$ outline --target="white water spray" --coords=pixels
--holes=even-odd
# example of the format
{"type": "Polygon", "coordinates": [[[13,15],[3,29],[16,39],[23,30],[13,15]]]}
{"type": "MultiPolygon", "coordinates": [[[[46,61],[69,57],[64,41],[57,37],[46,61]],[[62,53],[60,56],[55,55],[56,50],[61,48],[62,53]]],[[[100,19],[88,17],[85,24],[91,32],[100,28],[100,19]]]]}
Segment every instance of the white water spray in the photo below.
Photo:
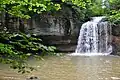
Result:
{"type": "Polygon", "coordinates": [[[109,23],[104,21],[104,22],[101,20],[105,18],[103,17],[93,17],[93,20],[87,22],[83,24],[80,30],[80,34],[79,35],[77,47],[75,51],[76,52],[71,55],[108,55],[112,52],[111,39],[111,26],[108,24],[109,23]]]}

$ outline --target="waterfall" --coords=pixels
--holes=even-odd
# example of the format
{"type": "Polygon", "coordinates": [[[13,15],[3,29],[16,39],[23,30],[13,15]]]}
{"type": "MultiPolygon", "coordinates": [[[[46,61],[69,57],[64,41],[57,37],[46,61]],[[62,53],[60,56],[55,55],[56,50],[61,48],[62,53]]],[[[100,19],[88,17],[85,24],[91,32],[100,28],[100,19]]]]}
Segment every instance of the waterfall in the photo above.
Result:
{"type": "Polygon", "coordinates": [[[111,26],[107,23],[109,22],[103,21],[102,20],[106,18],[104,17],[93,17],[93,19],[92,20],[87,22],[82,25],[80,31],[78,40],[77,47],[74,54],[81,55],[100,55],[98,54],[103,55],[108,55],[112,52],[111,39],[111,26]]]}

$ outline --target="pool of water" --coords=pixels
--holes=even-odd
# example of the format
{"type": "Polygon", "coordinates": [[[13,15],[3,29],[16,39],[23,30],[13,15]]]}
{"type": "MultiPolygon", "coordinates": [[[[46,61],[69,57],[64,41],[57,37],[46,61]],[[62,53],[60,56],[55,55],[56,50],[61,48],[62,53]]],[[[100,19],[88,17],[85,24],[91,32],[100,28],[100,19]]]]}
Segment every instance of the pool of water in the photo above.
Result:
{"type": "Polygon", "coordinates": [[[40,78],[40,80],[120,80],[120,57],[116,56],[67,56],[55,57],[51,56],[53,57],[48,56],[50,57],[45,57],[43,61],[36,61],[31,59],[29,62],[29,64],[36,68],[38,70],[31,72],[33,73],[22,74],[18,74],[17,71],[13,70],[8,68],[8,65],[4,65],[0,64],[0,80],[24,80],[28,77],[32,76],[36,76],[40,78]]]}

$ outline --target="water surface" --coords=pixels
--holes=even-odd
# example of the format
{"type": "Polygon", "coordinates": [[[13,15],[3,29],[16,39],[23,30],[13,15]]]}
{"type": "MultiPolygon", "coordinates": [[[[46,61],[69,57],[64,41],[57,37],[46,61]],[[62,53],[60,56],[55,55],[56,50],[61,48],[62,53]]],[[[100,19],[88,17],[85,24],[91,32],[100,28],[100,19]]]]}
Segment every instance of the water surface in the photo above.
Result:
{"type": "Polygon", "coordinates": [[[39,61],[31,60],[29,62],[33,67],[37,68],[37,71],[33,71],[32,73],[26,74],[18,74],[17,71],[16,71],[9,69],[7,65],[1,65],[0,63],[0,80],[24,80],[28,77],[32,76],[36,76],[41,78],[41,80],[120,80],[120,57],[116,56],[62,56],[60,57],[45,57],[43,61],[39,61]]]}

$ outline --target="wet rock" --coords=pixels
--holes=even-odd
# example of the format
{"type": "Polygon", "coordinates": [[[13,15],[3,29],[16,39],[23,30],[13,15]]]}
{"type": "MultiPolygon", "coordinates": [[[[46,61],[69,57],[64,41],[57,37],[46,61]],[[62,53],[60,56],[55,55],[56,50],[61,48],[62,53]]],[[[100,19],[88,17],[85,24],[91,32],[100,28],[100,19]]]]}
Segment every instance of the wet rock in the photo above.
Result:
{"type": "Polygon", "coordinates": [[[112,36],[112,46],[113,50],[112,55],[120,55],[120,52],[119,54],[120,50],[120,37],[118,36],[112,36]]]}
{"type": "Polygon", "coordinates": [[[35,76],[32,76],[26,79],[27,80],[39,80],[41,79],[35,76]]]}

